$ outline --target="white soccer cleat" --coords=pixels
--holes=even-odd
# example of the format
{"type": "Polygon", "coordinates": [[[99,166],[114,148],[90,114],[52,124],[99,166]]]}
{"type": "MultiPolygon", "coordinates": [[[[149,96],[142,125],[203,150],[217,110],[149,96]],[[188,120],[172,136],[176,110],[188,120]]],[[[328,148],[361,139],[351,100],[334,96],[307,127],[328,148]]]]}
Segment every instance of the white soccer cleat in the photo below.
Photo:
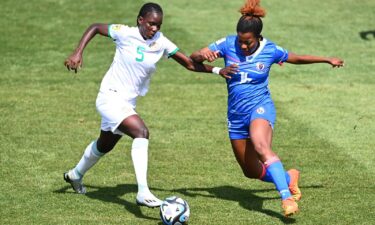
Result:
{"type": "Polygon", "coordinates": [[[146,206],[150,208],[152,208],[159,207],[162,203],[162,201],[154,196],[151,192],[147,192],[149,193],[138,193],[136,199],[136,203],[141,206],[146,206]]]}
{"type": "Polygon", "coordinates": [[[85,194],[86,192],[86,187],[83,185],[82,180],[82,179],[75,180],[71,178],[70,179],[69,172],[71,171],[64,173],[64,179],[68,184],[69,182],[71,186],[76,193],[81,194],[85,194]]]}

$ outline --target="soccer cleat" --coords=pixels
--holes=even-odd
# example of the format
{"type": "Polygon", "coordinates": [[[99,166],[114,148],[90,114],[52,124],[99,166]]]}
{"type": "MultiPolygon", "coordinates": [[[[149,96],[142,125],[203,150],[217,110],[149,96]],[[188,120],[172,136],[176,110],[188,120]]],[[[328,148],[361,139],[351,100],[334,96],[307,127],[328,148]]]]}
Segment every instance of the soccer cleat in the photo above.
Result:
{"type": "Polygon", "coordinates": [[[69,182],[71,186],[76,193],[81,194],[85,194],[86,192],[86,187],[83,185],[82,180],[83,179],[75,180],[70,178],[69,176],[69,172],[65,172],[64,175],[64,179],[68,184],[69,182]]]}
{"type": "Polygon", "coordinates": [[[144,206],[148,206],[146,207],[152,208],[159,207],[162,203],[162,201],[154,196],[151,192],[147,193],[138,193],[136,199],[136,200],[137,205],[144,206]]]}
{"type": "Polygon", "coordinates": [[[290,175],[289,189],[294,199],[294,200],[299,201],[301,199],[302,195],[302,194],[298,186],[298,182],[300,174],[301,173],[297,170],[295,169],[291,169],[288,171],[289,177],[290,175]]]}
{"type": "Polygon", "coordinates": [[[295,214],[299,211],[298,206],[298,205],[294,199],[292,198],[294,197],[290,197],[282,201],[282,207],[284,211],[284,216],[287,217],[291,216],[295,214]]]}

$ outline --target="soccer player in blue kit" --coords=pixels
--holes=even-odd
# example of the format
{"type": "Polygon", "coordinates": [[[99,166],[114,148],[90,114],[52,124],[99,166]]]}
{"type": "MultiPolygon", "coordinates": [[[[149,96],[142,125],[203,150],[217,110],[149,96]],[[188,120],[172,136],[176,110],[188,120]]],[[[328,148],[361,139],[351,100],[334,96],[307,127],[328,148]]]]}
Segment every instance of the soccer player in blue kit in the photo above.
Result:
{"type": "MultiPolygon", "coordinates": [[[[261,36],[263,24],[261,18],[265,16],[265,11],[260,5],[260,0],[247,0],[240,10],[242,15],[237,24],[237,35],[230,35],[211,44],[207,47],[193,53],[190,57],[196,62],[213,61],[220,57],[224,58],[226,67],[237,67],[238,72],[232,75],[230,79],[226,78],[228,93],[228,110],[227,115],[229,136],[235,156],[246,177],[274,183],[281,197],[283,210],[286,217],[290,216],[298,212],[298,205],[296,201],[300,200],[302,195],[298,185],[299,171],[295,169],[285,171],[280,159],[271,147],[273,129],[276,117],[275,107],[268,86],[268,79],[271,66],[276,63],[281,64],[285,62],[295,64],[327,63],[335,67],[340,67],[344,65],[343,60],[336,58],[323,57],[307,55],[299,55],[292,53],[261,36]]],[[[214,67],[213,72],[218,73],[225,69],[214,67]]]]}

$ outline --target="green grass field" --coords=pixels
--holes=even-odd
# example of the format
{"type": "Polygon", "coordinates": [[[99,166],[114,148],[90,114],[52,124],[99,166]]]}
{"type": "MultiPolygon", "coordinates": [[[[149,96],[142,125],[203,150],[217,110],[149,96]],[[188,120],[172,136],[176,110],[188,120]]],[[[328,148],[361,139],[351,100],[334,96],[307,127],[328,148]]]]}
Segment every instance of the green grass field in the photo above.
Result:
{"type": "MultiPolygon", "coordinates": [[[[283,218],[277,193],[271,184],[245,178],[236,162],[231,149],[226,130],[226,87],[223,79],[209,74],[198,74],[187,71],[172,60],[161,61],[152,82],[150,91],[146,97],[139,99],[137,110],[148,126],[151,134],[149,172],[149,184],[156,195],[162,197],[177,195],[187,200],[191,208],[190,224],[315,224],[374,224],[375,218],[375,121],[375,22],[375,0],[331,0],[292,0],[286,1],[262,0],[268,14],[264,20],[264,36],[295,53],[343,57],[347,63],[343,69],[331,69],[329,65],[274,66],[270,80],[271,89],[278,112],[273,148],[281,157],[286,168],[296,167],[302,171],[301,186],[303,197],[300,203],[301,213],[290,219],[283,218]],[[368,31],[367,39],[361,38],[360,33],[368,31]]],[[[85,29],[93,22],[135,24],[137,13],[144,1],[136,1],[10,0],[2,0],[0,4],[2,34],[0,38],[0,125],[0,209],[0,224],[161,224],[158,209],[139,208],[135,203],[136,185],[130,154],[131,139],[126,137],[86,175],[87,195],[75,195],[62,178],[62,173],[76,164],[87,144],[99,134],[100,118],[95,108],[95,100],[101,79],[111,63],[114,52],[114,45],[109,38],[96,37],[85,50],[84,69],[77,74],[69,73],[63,65],[64,59],[72,52],[85,29]]],[[[194,51],[224,36],[235,32],[235,26],[240,15],[237,11],[244,1],[158,0],[165,12],[162,31],[188,55],[194,51]]]]}

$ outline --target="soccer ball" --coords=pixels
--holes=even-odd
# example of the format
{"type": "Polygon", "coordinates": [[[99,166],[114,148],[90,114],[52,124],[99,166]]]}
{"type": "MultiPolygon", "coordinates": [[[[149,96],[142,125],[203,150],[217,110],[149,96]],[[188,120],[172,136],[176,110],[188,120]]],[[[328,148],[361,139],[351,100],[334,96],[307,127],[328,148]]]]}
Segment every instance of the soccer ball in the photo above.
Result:
{"type": "Polygon", "coordinates": [[[163,223],[163,224],[168,225],[186,225],[190,215],[190,209],[188,203],[180,197],[172,196],[173,197],[169,197],[164,200],[160,207],[160,216],[163,223]]]}

